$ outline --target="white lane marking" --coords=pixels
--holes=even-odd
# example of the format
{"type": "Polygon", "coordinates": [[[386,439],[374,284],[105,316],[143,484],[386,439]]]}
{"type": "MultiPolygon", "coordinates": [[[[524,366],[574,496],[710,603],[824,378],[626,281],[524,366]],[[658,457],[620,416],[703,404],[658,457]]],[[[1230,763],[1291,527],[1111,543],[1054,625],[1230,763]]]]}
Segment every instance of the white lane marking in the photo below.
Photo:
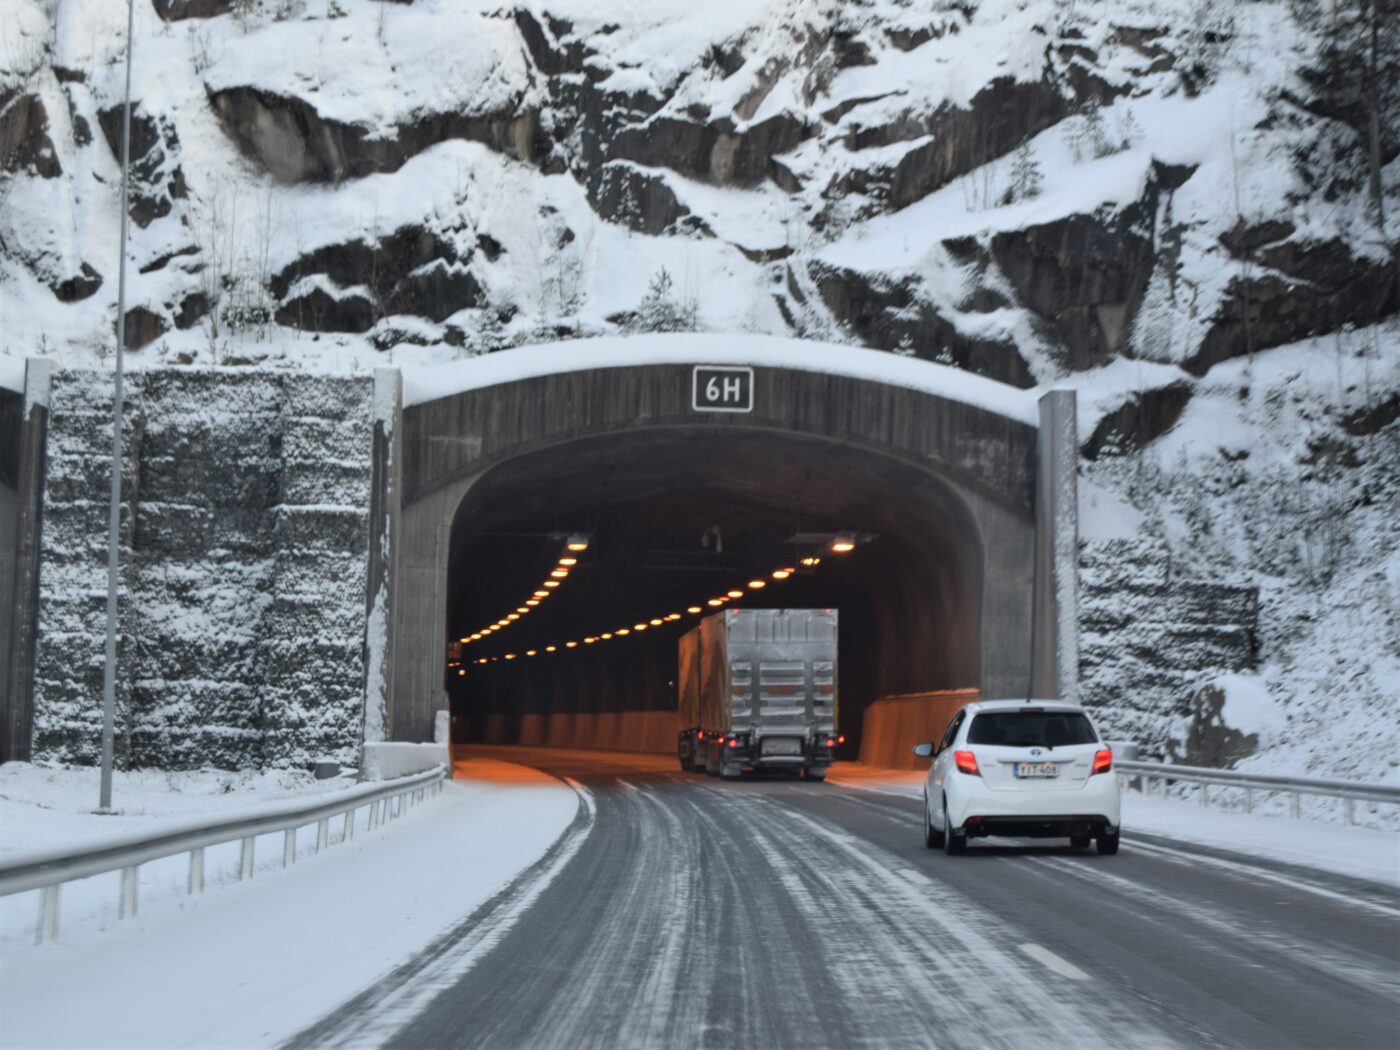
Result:
{"type": "Polygon", "coordinates": [[[933,880],[921,873],[912,869],[897,869],[897,873],[906,880],[917,885],[927,886],[932,885],[933,880]]]}
{"type": "Polygon", "coordinates": [[[565,782],[577,793],[587,811],[590,821],[596,814],[596,807],[592,793],[576,780],[570,777],[564,777],[565,782]]]}
{"type": "Polygon", "coordinates": [[[643,790],[638,786],[628,781],[619,779],[616,783],[620,787],[630,791],[639,793],[643,790]]]}
{"type": "Polygon", "coordinates": [[[1075,980],[1089,980],[1088,975],[1073,964],[1040,945],[1032,943],[1019,944],[1020,950],[1052,971],[1067,978],[1075,980]]]}
{"type": "Polygon", "coordinates": [[[1400,910],[1373,900],[1353,897],[1301,879],[1271,871],[1264,867],[1236,862],[1191,851],[1188,847],[1179,849],[1130,839],[1130,848],[1178,863],[1211,866],[1251,880],[1262,880],[1306,892],[1341,903],[1390,917],[1400,917],[1400,910]]]}

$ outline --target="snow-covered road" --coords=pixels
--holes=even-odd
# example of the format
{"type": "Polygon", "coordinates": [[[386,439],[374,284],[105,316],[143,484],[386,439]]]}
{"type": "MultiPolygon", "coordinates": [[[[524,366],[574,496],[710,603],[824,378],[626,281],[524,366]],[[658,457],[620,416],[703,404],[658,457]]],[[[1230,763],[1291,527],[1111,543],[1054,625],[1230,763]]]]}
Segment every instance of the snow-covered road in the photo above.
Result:
{"type": "Polygon", "coordinates": [[[1101,857],[1052,844],[976,845],[966,858],[948,858],[922,847],[917,801],[845,786],[776,781],[728,783],[677,773],[670,761],[647,757],[513,749],[498,752],[569,778],[586,802],[568,833],[544,860],[440,943],[294,1040],[292,1047],[902,1047],[1099,1046],[1392,1047],[1400,968],[1400,900],[1385,886],[1214,852],[1208,858],[1169,840],[1126,837],[1119,857],[1101,857]]]}

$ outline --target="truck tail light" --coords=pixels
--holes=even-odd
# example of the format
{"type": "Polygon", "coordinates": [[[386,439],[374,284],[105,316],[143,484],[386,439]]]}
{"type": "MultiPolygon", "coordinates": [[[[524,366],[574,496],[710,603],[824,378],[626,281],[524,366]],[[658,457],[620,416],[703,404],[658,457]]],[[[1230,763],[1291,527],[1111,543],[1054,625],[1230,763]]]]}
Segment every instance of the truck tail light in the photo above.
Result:
{"type": "Polygon", "coordinates": [[[846,738],[842,735],[837,736],[837,744],[844,744],[846,738]]]}
{"type": "Polygon", "coordinates": [[[827,748],[833,748],[836,744],[836,739],[833,737],[827,737],[824,742],[824,746],[827,748]]]}
{"type": "Polygon", "coordinates": [[[730,737],[727,742],[727,746],[732,749],[737,748],[738,744],[737,738],[730,737]]]}
{"type": "Polygon", "coordinates": [[[1112,769],[1112,751],[1109,749],[1101,749],[1096,752],[1094,759],[1091,775],[1108,772],[1112,769]]]}
{"type": "Polygon", "coordinates": [[[954,752],[954,759],[957,770],[963,773],[971,775],[981,775],[974,753],[969,750],[959,750],[954,752]]]}

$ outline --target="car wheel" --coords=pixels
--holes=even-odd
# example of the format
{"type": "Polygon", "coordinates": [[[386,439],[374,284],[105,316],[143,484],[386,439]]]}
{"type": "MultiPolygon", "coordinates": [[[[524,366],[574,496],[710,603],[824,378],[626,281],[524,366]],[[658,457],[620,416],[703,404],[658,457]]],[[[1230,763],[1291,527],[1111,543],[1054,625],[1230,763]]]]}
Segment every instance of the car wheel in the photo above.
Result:
{"type": "Polygon", "coordinates": [[[811,781],[823,781],[826,777],[826,770],[819,770],[807,769],[804,774],[804,779],[811,781]]]}
{"type": "Polygon", "coordinates": [[[1099,833],[1097,837],[1097,852],[1102,855],[1113,855],[1119,853],[1120,831],[1109,832],[1105,831],[1099,833]]]}
{"type": "Polygon", "coordinates": [[[924,834],[926,847],[931,849],[942,848],[944,841],[943,832],[933,827],[930,817],[927,798],[925,797],[923,809],[924,823],[924,834]]]}
{"type": "Polygon", "coordinates": [[[1072,848],[1079,849],[1084,849],[1090,846],[1091,839],[1091,835],[1087,833],[1070,836],[1070,843],[1072,848]]]}
{"type": "Polygon", "coordinates": [[[957,834],[952,828],[945,803],[943,814],[943,843],[945,854],[952,856],[962,855],[966,852],[967,844],[967,834],[957,834]]]}

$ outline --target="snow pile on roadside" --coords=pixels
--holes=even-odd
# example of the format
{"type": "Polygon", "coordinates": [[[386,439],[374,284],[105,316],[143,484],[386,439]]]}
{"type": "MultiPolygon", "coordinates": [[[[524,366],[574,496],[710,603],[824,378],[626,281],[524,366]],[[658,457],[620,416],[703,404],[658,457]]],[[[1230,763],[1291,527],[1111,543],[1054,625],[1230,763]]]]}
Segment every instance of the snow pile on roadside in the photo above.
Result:
{"type": "MultiPolygon", "coordinates": [[[[1400,832],[1372,827],[1345,826],[1332,808],[1339,804],[1325,800],[1306,800],[1303,816],[1313,813],[1322,819],[1302,819],[1235,812],[1202,807],[1193,799],[1144,797],[1133,791],[1123,790],[1124,852],[1131,852],[1134,831],[1174,839],[1400,887],[1400,832]]],[[[924,773],[890,770],[844,762],[832,769],[827,781],[841,786],[907,798],[922,799],[924,773]]]]}
{"type": "Polygon", "coordinates": [[[484,759],[461,762],[441,797],[370,833],[361,828],[351,843],[335,843],[325,854],[304,856],[292,870],[260,872],[250,883],[239,883],[209,867],[211,886],[202,897],[146,895],[145,868],[140,915],[132,921],[115,922],[116,882],[112,875],[103,914],[83,916],[80,889],[65,894],[59,942],[39,949],[28,943],[12,910],[33,915],[35,893],[0,900],[7,935],[0,942],[5,974],[0,993],[6,1045],[255,1047],[274,1045],[313,1023],[420,951],[500,890],[547,851],[576,816],[576,793],[552,777],[511,764],[484,759]]]}
{"type": "Polygon", "coordinates": [[[187,823],[194,818],[224,819],[267,803],[319,795],[352,787],[355,781],[346,777],[315,780],[309,772],[287,770],[259,772],[183,771],[114,771],[112,799],[116,815],[95,815],[99,799],[99,770],[95,767],[51,767],[11,761],[0,766],[0,856],[44,849],[85,846],[100,841],[187,823]]]}

